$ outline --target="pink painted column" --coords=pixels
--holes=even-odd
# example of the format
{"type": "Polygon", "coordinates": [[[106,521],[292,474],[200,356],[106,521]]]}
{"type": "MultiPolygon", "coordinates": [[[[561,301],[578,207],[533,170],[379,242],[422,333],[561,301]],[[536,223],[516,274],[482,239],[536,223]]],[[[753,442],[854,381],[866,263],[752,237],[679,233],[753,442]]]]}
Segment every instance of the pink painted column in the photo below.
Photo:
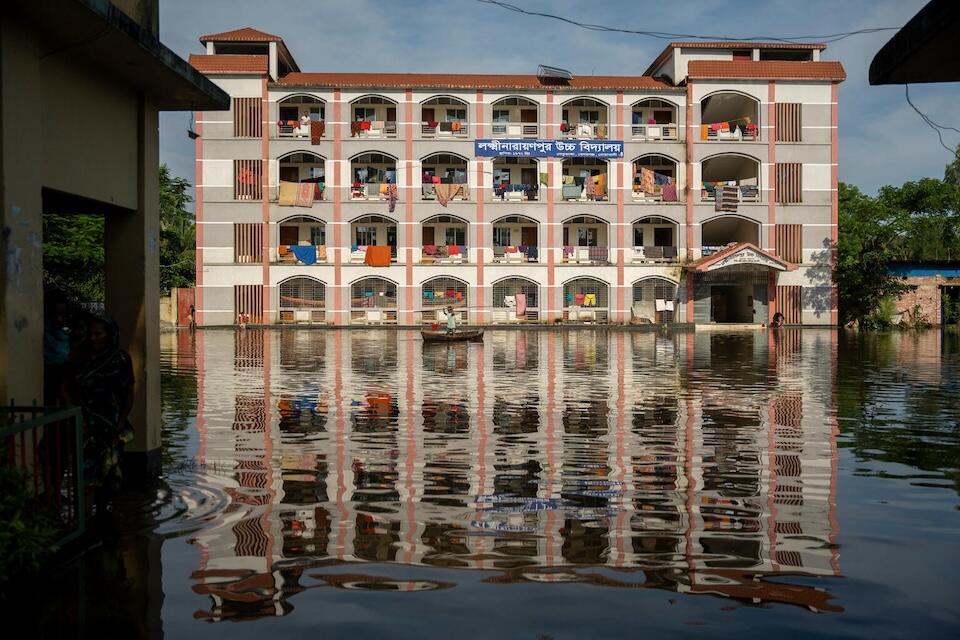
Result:
{"type": "Polygon", "coordinates": [[[267,78],[263,77],[261,84],[261,178],[262,244],[262,283],[261,288],[262,304],[262,314],[261,323],[266,324],[270,315],[270,239],[270,211],[269,188],[269,126],[268,93],[267,78]]]}
{"type": "Polygon", "coordinates": [[[195,117],[196,121],[195,125],[197,136],[195,140],[195,177],[194,181],[195,189],[195,292],[195,321],[198,326],[204,326],[203,265],[204,229],[203,220],[204,216],[203,175],[203,112],[196,112],[195,117]]]}
{"type": "Polygon", "coordinates": [[[773,251],[776,245],[776,205],[777,201],[776,182],[776,129],[775,106],[775,83],[771,79],[768,83],[767,125],[766,130],[768,138],[767,142],[768,156],[768,201],[767,205],[768,221],[768,232],[766,240],[767,244],[763,249],[767,251],[773,251]]]}
{"type": "MultiPolygon", "coordinates": [[[[547,311],[542,321],[551,322],[557,317],[556,274],[556,266],[555,249],[557,245],[554,223],[555,219],[555,208],[553,158],[546,160],[548,171],[546,223],[547,227],[545,247],[547,252],[547,291],[546,302],[547,311]]],[[[546,139],[553,139],[555,135],[554,127],[555,125],[554,94],[553,90],[547,90],[546,95],[546,139]]]]}
{"type": "MultiPolygon", "coordinates": [[[[487,310],[484,304],[485,296],[484,264],[485,259],[484,209],[486,180],[483,171],[482,158],[477,157],[477,170],[476,174],[477,186],[475,193],[476,202],[475,219],[476,224],[473,242],[475,246],[477,258],[476,273],[476,288],[474,296],[475,320],[477,324],[487,324],[487,310]]],[[[475,138],[482,138],[484,134],[483,120],[484,121],[483,91],[478,89],[476,93],[475,110],[475,138]]]]}
{"type": "Polygon", "coordinates": [[[694,194],[700,192],[693,183],[694,139],[693,112],[693,82],[688,80],[687,88],[686,123],[687,134],[686,139],[686,181],[687,185],[686,202],[686,232],[687,256],[688,260],[693,260],[694,232],[694,194]]]}
{"type": "Polygon", "coordinates": [[[349,311],[343,308],[343,278],[342,269],[343,257],[342,210],[343,187],[340,183],[342,172],[342,128],[341,124],[342,100],[340,89],[335,89],[333,103],[333,164],[335,171],[332,192],[333,216],[332,215],[334,258],[334,281],[333,312],[335,324],[340,325],[347,324],[349,311]]]}
{"type": "Polygon", "coordinates": [[[405,276],[403,324],[414,325],[413,256],[413,249],[411,245],[414,235],[414,214],[412,181],[413,183],[413,98],[411,89],[406,89],[404,105],[404,151],[405,171],[405,184],[401,194],[404,201],[405,218],[403,223],[405,228],[404,238],[407,245],[405,252],[405,276]]]}
{"type": "MultiPolygon", "coordinates": [[[[617,226],[616,237],[617,264],[616,319],[621,322],[627,322],[625,299],[625,266],[624,193],[625,175],[624,158],[617,162],[617,209],[616,222],[617,226]]],[[[618,139],[625,139],[624,131],[623,102],[623,91],[618,91],[616,103],[616,130],[618,134],[618,139]]]]}

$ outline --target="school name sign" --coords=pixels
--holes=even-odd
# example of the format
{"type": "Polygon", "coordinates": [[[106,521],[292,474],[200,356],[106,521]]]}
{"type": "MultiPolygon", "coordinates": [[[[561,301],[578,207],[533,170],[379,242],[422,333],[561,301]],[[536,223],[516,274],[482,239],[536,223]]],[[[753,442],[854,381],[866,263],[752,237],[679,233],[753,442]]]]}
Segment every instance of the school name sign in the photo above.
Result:
{"type": "Polygon", "coordinates": [[[475,143],[475,157],[548,157],[619,158],[624,156],[624,141],[601,140],[574,140],[570,141],[533,139],[477,139],[475,143]]]}

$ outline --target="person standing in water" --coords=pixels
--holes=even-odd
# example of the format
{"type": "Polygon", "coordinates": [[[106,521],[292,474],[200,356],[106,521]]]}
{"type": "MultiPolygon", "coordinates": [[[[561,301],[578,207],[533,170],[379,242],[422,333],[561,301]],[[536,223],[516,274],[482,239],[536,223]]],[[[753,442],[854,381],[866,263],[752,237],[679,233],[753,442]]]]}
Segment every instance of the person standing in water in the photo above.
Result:
{"type": "Polygon", "coordinates": [[[447,328],[447,334],[451,334],[455,333],[456,329],[456,316],[452,306],[448,306],[446,310],[447,318],[446,324],[447,328]]]}

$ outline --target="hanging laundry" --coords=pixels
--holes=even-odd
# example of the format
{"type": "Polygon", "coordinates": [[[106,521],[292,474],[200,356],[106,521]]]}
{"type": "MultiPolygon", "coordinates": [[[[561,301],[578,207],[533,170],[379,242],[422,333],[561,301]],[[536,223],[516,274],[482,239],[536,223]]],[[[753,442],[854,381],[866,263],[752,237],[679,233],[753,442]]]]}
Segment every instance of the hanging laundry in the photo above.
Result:
{"type": "Polygon", "coordinates": [[[437,246],[432,244],[428,245],[423,245],[423,254],[430,256],[435,256],[437,252],[437,246]]]}
{"type": "Polygon", "coordinates": [[[598,124],[596,127],[596,138],[601,139],[606,139],[607,135],[607,124],[598,124]]]}
{"type": "Polygon", "coordinates": [[[597,199],[603,198],[606,194],[606,174],[599,174],[595,179],[596,186],[595,193],[597,199]]]}
{"type": "Polygon", "coordinates": [[[325,263],[327,260],[327,247],[324,245],[318,245],[317,248],[317,258],[318,262],[325,263]]]}
{"type": "Polygon", "coordinates": [[[355,137],[359,135],[361,131],[361,121],[354,121],[350,123],[350,129],[351,137],[355,137]]]}
{"type": "Polygon", "coordinates": [[[315,186],[313,183],[305,182],[303,183],[299,183],[297,187],[297,195],[295,205],[301,207],[312,207],[314,201],[315,191],[315,186]]]}
{"type": "Polygon", "coordinates": [[[312,145],[318,145],[325,134],[325,122],[321,120],[310,120],[310,137],[312,145]]]}
{"type": "Polygon", "coordinates": [[[316,247],[312,246],[300,246],[292,245],[288,248],[296,257],[299,262],[305,265],[312,265],[316,263],[317,254],[316,247]]]}
{"type": "Polygon", "coordinates": [[[646,167],[641,168],[641,188],[644,193],[653,193],[655,190],[655,185],[654,172],[646,167]]]}
{"type": "Polygon", "coordinates": [[[592,307],[597,305],[597,294],[594,293],[584,294],[584,300],[583,305],[585,306],[592,307]]]}
{"type": "Polygon", "coordinates": [[[736,212],[739,200],[739,189],[735,186],[722,186],[716,188],[715,203],[715,211],[736,212]]]}
{"type": "Polygon", "coordinates": [[[548,185],[548,173],[544,172],[540,172],[542,173],[539,173],[540,184],[543,185],[548,185]]]}
{"type": "Polygon", "coordinates": [[[678,200],[677,189],[676,185],[670,184],[665,184],[662,189],[662,202],[677,202],[678,200]]]}
{"type": "Polygon", "coordinates": [[[515,295],[516,311],[518,317],[522,316],[525,314],[527,306],[526,298],[525,294],[520,293],[515,295]]]}
{"type": "Polygon", "coordinates": [[[281,181],[279,186],[278,205],[283,206],[297,206],[299,184],[295,182],[285,181],[281,181]]]}
{"type": "Polygon", "coordinates": [[[504,305],[508,308],[514,308],[516,305],[516,301],[515,296],[512,295],[508,296],[504,296],[504,305]]]}
{"type": "Polygon", "coordinates": [[[394,182],[387,185],[387,193],[389,201],[388,209],[391,213],[395,211],[397,200],[398,202],[398,185],[394,182]]]}
{"type": "Polygon", "coordinates": [[[365,255],[364,261],[368,266],[379,267],[384,266],[389,266],[391,261],[391,246],[368,246],[365,255]]]}
{"type": "Polygon", "coordinates": [[[585,294],[581,293],[575,293],[574,296],[574,301],[575,305],[579,306],[583,306],[585,298],[585,294]]]}
{"type": "Polygon", "coordinates": [[[448,245],[448,255],[450,256],[457,255],[461,255],[461,247],[458,245],[448,245]]]}

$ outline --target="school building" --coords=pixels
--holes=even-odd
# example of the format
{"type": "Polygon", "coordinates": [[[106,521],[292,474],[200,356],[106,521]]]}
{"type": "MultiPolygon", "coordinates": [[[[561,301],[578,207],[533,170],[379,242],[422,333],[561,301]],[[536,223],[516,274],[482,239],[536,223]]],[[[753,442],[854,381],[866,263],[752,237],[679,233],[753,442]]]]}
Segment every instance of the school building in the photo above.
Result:
{"type": "Polygon", "coordinates": [[[196,113],[197,321],[200,326],[231,325],[242,317],[252,323],[390,324],[415,325],[440,321],[443,308],[454,307],[464,322],[478,325],[529,322],[763,324],[779,310],[788,324],[829,325],[838,322],[834,271],[837,234],[838,86],[846,76],[839,62],[820,59],[826,45],[753,42],[673,42],[637,76],[581,76],[543,65],[531,75],[303,72],[281,37],[245,28],[201,37],[206,53],[190,56],[190,63],[231,95],[231,110],[196,113]]]}

